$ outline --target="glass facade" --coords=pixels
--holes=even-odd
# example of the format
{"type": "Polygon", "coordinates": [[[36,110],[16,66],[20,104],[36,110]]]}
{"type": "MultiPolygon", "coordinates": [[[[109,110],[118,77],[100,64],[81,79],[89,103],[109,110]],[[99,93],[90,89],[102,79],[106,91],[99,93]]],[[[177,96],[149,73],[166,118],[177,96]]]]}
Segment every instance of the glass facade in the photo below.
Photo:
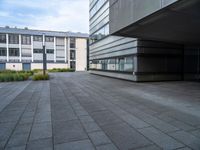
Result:
{"type": "Polygon", "coordinates": [[[46,36],[45,39],[46,42],[54,42],[54,37],[46,36]]]}
{"type": "Polygon", "coordinates": [[[76,48],[76,39],[74,38],[70,38],[70,48],[76,48]]]}
{"type": "Polygon", "coordinates": [[[106,59],[94,60],[90,62],[90,69],[97,70],[108,71],[125,72],[130,73],[128,72],[132,73],[134,69],[134,63],[133,58],[135,57],[131,56],[123,56],[125,57],[110,58],[106,59]]]}
{"type": "Polygon", "coordinates": [[[19,55],[19,48],[9,48],[9,56],[14,56],[18,57],[19,55]]]}
{"type": "Polygon", "coordinates": [[[19,44],[19,35],[13,34],[9,34],[9,44],[19,44]]]}
{"type": "Polygon", "coordinates": [[[90,3],[90,69],[93,70],[108,71],[119,72],[132,73],[134,68],[133,54],[134,50],[134,43],[135,39],[121,37],[111,36],[109,34],[109,1],[107,0],[91,0],[90,3]]]}
{"type": "Polygon", "coordinates": [[[22,41],[21,41],[23,45],[31,45],[31,36],[27,35],[22,35],[21,39],[22,37],[22,41]]]}
{"type": "Polygon", "coordinates": [[[5,48],[0,48],[0,56],[6,56],[7,54],[7,49],[5,48]]]}
{"type": "Polygon", "coordinates": [[[0,34],[0,43],[6,43],[6,34],[0,34]]]}
{"type": "Polygon", "coordinates": [[[42,42],[43,40],[42,36],[33,36],[33,41],[35,41],[42,42]]]}

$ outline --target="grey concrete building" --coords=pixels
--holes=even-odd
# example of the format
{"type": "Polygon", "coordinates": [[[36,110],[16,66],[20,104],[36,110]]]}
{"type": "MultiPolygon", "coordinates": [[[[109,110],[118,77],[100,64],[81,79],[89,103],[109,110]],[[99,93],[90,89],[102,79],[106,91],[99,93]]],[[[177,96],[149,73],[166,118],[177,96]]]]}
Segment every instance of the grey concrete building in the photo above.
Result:
{"type": "Polygon", "coordinates": [[[86,70],[87,66],[87,51],[88,43],[87,45],[88,38],[87,34],[68,32],[48,31],[36,30],[22,29],[6,27],[0,27],[0,70],[8,69],[15,70],[25,70],[42,69],[43,63],[43,41],[45,44],[45,51],[47,55],[47,69],[58,68],[72,68],[78,71],[82,71],[86,70]]]}
{"type": "Polygon", "coordinates": [[[200,32],[199,28],[200,22],[199,18],[200,10],[200,2],[197,0],[144,0],[111,0],[107,1],[97,0],[91,0],[90,3],[90,43],[90,68],[92,73],[116,77],[136,81],[151,81],[174,80],[188,80],[199,79],[200,75],[200,42],[198,36],[200,32]]]}

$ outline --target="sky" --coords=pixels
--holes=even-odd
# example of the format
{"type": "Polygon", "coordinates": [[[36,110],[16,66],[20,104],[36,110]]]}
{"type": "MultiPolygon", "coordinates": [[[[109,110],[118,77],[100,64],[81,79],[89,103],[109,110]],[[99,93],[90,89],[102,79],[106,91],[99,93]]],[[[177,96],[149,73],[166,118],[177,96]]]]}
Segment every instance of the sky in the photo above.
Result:
{"type": "Polygon", "coordinates": [[[53,30],[56,31],[67,31],[87,33],[89,32],[89,0],[0,0],[0,26],[2,27],[6,26],[22,28],[27,27],[30,29],[53,30]]]}

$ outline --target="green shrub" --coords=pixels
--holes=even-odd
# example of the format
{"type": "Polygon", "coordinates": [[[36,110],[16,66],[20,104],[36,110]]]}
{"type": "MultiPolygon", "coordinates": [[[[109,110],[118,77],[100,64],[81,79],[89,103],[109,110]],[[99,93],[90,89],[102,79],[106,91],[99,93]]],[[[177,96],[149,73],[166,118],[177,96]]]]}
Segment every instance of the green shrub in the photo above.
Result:
{"type": "Polygon", "coordinates": [[[34,69],[33,71],[34,73],[38,73],[44,71],[41,69],[34,69]]]}
{"type": "Polygon", "coordinates": [[[74,72],[75,70],[74,69],[66,68],[52,68],[54,69],[49,69],[48,72],[74,72]]]}
{"type": "Polygon", "coordinates": [[[5,71],[0,71],[0,82],[6,82],[17,81],[21,81],[28,80],[31,75],[32,77],[33,73],[32,71],[19,71],[7,70],[3,70],[5,71]]]}
{"type": "Polygon", "coordinates": [[[49,75],[48,74],[42,75],[44,74],[38,74],[34,75],[32,79],[35,81],[42,80],[49,80],[49,75]]]}

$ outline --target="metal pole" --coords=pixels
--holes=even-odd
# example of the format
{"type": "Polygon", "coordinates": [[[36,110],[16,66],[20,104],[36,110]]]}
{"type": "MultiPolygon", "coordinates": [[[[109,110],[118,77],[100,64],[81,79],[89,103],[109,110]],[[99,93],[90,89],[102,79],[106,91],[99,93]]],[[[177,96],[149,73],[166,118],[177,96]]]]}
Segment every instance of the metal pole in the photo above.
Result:
{"type": "Polygon", "coordinates": [[[45,34],[43,34],[43,75],[47,74],[46,73],[47,66],[46,57],[45,43],[45,34]]]}
{"type": "Polygon", "coordinates": [[[46,73],[46,57],[45,46],[43,44],[43,75],[47,74],[46,73]]]}

